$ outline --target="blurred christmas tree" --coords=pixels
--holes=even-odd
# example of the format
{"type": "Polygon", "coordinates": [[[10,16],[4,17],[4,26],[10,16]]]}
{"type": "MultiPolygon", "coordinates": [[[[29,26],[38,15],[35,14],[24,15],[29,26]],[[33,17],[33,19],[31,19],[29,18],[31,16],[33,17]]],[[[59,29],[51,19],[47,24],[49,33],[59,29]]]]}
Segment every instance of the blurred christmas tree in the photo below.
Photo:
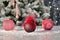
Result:
{"type": "MultiPolygon", "coordinates": [[[[3,15],[8,17],[9,16],[13,18],[17,18],[14,16],[16,16],[14,12],[14,10],[16,7],[16,5],[17,4],[19,10],[20,11],[18,20],[20,20],[25,19],[23,18],[27,16],[27,15],[32,13],[32,12],[36,14],[37,16],[37,18],[43,18],[45,16],[41,16],[47,11],[45,11],[44,6],[44,0],[14,0],[15,2],[16,3],[15,6],[14,7],[11,5],[11,1],[10,0],[8,1],[4,1],[2,2],[4,6],[1,11],[1,15],[2,13],[3,15]],[[3,12],[2,11],[4,11],[4,15],[3,12]]],[[[40,23],[39,23],[37,24],[42,24],[40,23]]]]}

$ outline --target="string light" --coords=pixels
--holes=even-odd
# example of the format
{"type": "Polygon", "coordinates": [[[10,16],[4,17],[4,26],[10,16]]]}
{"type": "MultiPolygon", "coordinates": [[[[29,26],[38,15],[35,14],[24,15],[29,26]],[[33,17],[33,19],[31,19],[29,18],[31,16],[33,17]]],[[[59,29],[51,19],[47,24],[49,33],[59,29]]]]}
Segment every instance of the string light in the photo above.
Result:
{"type": "Polygon", "coordinates": [[[58,7],[57,10],[59,9],[58,7]]]}

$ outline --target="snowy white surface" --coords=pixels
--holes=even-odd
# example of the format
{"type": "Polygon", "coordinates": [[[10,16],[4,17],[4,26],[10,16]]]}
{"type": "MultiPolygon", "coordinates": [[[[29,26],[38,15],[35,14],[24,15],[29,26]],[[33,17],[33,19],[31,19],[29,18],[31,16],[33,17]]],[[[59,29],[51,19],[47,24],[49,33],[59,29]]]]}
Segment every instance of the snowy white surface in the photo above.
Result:
{"type": "Polygon", "coordinates": [[[43,30],[40,25],[38,28],[37,26],[37,29],[33,32],[29,33],[25,32],[23,28],[19,27],[21,28],[19,30],[18,27],[15,27],[15,29],[10,31],[6,31],[2,29],[0,29],[0,40],[60,40],[60,27],[58,26],[54,26],[54,28],[52,30],[48,31],[43,30]],[[17,28],[17,29],[16,30],[16,28],[17,28]]]}

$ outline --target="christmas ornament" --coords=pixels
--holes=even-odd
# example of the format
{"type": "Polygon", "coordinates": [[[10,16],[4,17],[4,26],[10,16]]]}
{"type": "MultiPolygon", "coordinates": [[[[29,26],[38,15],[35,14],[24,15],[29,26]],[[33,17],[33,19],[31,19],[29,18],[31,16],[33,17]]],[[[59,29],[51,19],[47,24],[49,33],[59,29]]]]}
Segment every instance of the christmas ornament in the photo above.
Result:
{"type": "Polygon", "coordinates": [[[53,27],[53,21],[49,19],[46,19],[42,21],[42,28],[46,30],[51,30],[53,27]]]}
{"type": "Polygon", "coordinates": [[[6,31],[13,30],[15,26],[14,22],[11,20],[5,20],[3,23],[3,27],[6,31]]]}
{"type": "Polygon", "coordinates": [[[32,16],[28,16],[28,18],[27,16],[23,24],[24,30],[27,32],[31,32],[35,31],[36,27],[36,24],[33,17],[32,16]]]}

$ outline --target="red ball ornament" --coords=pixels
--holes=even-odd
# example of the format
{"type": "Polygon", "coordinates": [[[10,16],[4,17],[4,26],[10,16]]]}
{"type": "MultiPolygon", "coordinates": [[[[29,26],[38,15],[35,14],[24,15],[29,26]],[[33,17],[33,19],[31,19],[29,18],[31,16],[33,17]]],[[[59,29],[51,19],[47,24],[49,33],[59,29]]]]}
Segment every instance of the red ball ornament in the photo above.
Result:
{"type": "Polygon", "coordinates": [[[15,26],[14,22],[11,20],[5,20],[3,23],[3,27],[6,31],[13,30],[15,26]]]}
{"type": "Polygon", "coordinates": [[[42,21],[42,28],[46,30],[51,30],[53,27],[53,21],[50,19],[46,19],[42,21]]]}
{"type": "Polygon", "coordinates": [[[27,32],[31,32],[35,31],[36,27],[34,24],[27,23],[26,25],[25,23],[24,30],[27,32]]]}
{"type": "Polygon", "coordinates": [[[36,24],[34,18],[32,16],[28,16],[25,20],[23,24],[24,30],[27,32],[31,32],[35,31],[36,27],[36,24]]]}

